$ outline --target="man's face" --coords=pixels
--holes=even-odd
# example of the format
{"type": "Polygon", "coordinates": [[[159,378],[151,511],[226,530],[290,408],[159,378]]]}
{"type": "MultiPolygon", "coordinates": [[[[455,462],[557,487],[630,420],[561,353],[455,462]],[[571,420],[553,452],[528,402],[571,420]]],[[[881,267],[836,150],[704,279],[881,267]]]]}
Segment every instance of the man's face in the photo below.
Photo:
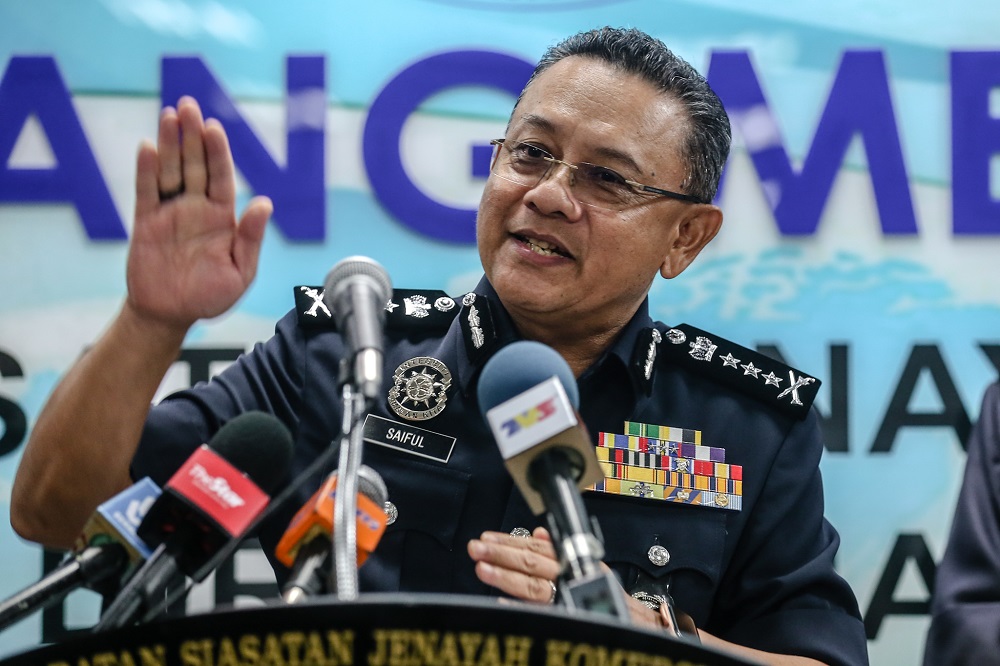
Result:
{"type": "MultiPolygon", "coordinates": [[[[722,223],[717,207],[654,197],[621,211],[609,211],[582,204],[574,197],[571,169],[556,165],[535,187],[522,186],[492,175],[486,184],[477,219],[477,240],[484,271],[514,318],[558,315],[556,319],[595,331],[627,322],[645,296],[657,271],[670,278],[680,273],[714,234],[718,224],[692,252],[687,239],[689,223],[703,210],[722,223]]],[[[528,142],[570,163],[585,162],[610,168],[630,180],[678,192],[685,174],[681,151],[689,125],[681,105],[639,77],[617,71],[595,59],[573,56],[558,62],[537,77],[524,94],[509,124],[507,142],[528,142]]]]}

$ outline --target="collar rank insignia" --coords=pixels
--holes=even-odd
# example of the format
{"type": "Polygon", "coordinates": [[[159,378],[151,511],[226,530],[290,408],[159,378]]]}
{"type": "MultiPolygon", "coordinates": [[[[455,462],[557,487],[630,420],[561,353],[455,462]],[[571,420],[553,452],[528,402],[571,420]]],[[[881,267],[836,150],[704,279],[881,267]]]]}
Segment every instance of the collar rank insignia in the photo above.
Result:
{"type": "Polygon", "coordinates": [[[393,384],[388,393],[388,403],[393,412],[402,418],[412,421],[424,421],[439,415],[445,408],[447,401],[447,394],[452,384],[452,374],[444,363],[432,357],[420,356],[405,361],[397,367],[392,376],[393,384]]]}
{"type": "Polygon", "coordinates": [[[666,331],[663,344],[659,345],[659,354],[662,359],[711,378],[731,388],[754,397],[799,420],[806,417],[821,384],[819,380],[772,358],[696,328],[683,324],[666,331]]]}
{"type": "Polygon", "coordinates": [[[458,316],[468,358],[474,365],[493,354],[498,341],[489,298],[470,291],[461,298],[462,306],[458,316]]]}
{"type": "Polygon", "coordinates": [[[630,362],[631,373],[647,396],[651,394],[658,350],[663,340],[663,335],[657,328],[647,327],[640,332],[633,350],[630,362]]]}
{"type": "MultiPolygon", "coordinates": [[[[386,323],[386,330],[409,330],[444,331],[449,327],[458,311],[456,302],[441,290],[395,289],[391,297],[385,305],[386,323]]],[[[330,311],[324,300],[324,287],[308,286],[296,286],[294,292],[299,324],[305,328],[336,329],[336,324],[330,311]]]]}
{"type": "Polygon", "coordinates": [[[737,511],[742,510],[742,491],[743,473],[742,466],[725,463],[725,449],[701,445],[701,431],[630,422],[625,422],[625,434],[600,433],[596,453],[605,478],[589,489],[594,491],[645,499],[650,499],[737,511]]]}

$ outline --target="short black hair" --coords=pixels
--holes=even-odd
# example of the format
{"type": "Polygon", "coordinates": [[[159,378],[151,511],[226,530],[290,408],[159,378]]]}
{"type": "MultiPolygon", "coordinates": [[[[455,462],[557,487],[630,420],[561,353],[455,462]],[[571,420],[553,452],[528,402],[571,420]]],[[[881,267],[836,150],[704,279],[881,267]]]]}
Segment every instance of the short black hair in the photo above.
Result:
{"type": "Polygon", "coordinates": [[[636,75],[678,100],[686,110],[690,123],[690,130],[683,157],[688,163],[686,176],[682,185],[686,192],[708,203],[715,197],[722,171],[730,150],[731,130],[729,119],[720,99],[708,84],[705,78],[686,61],[672,52],[663,42],[638,29],[603,27],[573,35],[546,50],[517,101],[515,109],[529,86],[539,75],[554,64],[570,56],[580,56],[598,59],[622,71],[636,75]]]}

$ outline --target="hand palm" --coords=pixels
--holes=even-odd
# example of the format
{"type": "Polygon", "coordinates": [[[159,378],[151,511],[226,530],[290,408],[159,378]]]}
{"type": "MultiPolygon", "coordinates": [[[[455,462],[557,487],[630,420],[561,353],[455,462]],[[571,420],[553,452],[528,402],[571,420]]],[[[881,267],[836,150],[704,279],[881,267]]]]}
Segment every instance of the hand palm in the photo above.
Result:
{"type": "Polygon", "coordinates": [[[157,318],[179,324],[189,325],[198,319],[218,316],[233,305],[249,285],[249,280],[235,261],[233,252],[237,229],[232,203],[218,202],[199,195],[183,195],[160,205],[156,209],[137,219],[128,266],[128,284],[130,299],[137,308],[157,318]]]}
{"type": "Polygon", "coordinates": [[[237,225],[235,214],[235,178],[232,157],[224,130],[217,121],[203,122],[198,104],[191,98],[181,98],[176,111],[167,107],[161,115],[158,147],[146,143],[140,148],[137,166],[135,224],[127,269],[128,303],[138,314],[169,326],[185,329],[199,319],[218,316],[235,304],[254,278],[264,226],[271,212],[271,202],[264,196],[252,200],[237,225]]]}

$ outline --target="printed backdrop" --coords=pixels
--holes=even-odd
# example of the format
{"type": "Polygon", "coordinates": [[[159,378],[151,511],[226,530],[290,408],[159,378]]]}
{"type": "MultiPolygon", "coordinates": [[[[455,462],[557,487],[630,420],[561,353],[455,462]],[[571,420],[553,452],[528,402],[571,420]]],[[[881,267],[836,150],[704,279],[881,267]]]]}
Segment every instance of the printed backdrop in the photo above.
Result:
{"type": "MultiPolygon", "coordinates": [[[[465,292],[480,276],[472,228],[488,140],[501,135],[514,96],[543,49],[567,34],[604,24],[639,27],[659,37],[709,77],[731,113],[736,141],[718,201],[727,219],[719,237],[684,276],[655,284],[650,297],[653,315],[668,323],[688,323],[775,355],[825,380],[816,403],[826,421],[827,449],[823,464],[828,515],[843,537],[837,567],[853,585],[865,616],[873,664],[918,664],[926,629],[930,582],[943,549],[964,463],[963,441],[1000,363],[1000,291],[995,290],[1000,228],[1000,180],[993,155],[1000,150],[1000,5],[979,0],[939,3],[890,0],[749,3],[725,0],[373,0],[361,2],[226,0],[99,0],[83,2],[0,3],[0,507],[9,515],[10,489],[28,433],[56,380],[99,333],[121,304],[137,144],[155,135],[158,107],[192,93],[231,133],[244,204],[253,191],[269,194],[276,203],[255,285],[229,316],[197,326],[161,391],[179,387],[222,368],[237,353],[269,335],[274,322],[291,306],[293,284],[320,284],[333,263],[354,253],[370,256],[386,266],[395,285],[465,292]]],[[[63,606],[0,633],[0,657],[93,624],[99,611],[95,595],[76,592],[63,606]]],[[[228,598],[211,579],[189,599],[189,609],[204,610],[221,599],[252,605],[270,576],[262,557],[249,552],[227,569],[228,598]]],[[[0,598],[42,577],[43,550],[16,537],[5,519],[0,522],[0,598]]]]}

